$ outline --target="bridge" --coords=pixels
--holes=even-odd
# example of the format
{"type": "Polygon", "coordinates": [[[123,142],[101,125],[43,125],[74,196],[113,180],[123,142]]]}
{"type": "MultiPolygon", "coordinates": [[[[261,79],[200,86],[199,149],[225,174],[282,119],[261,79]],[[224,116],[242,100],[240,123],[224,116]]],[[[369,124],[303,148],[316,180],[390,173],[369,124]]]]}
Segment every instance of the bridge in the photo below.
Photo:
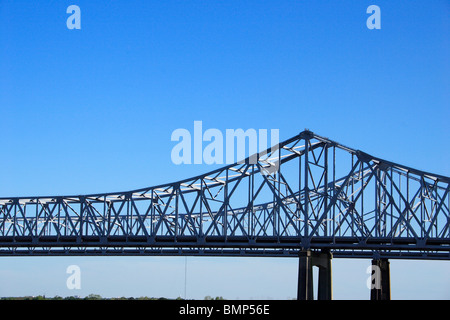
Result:
{"type": "Polygon", "coordinates": [[[371,293],[371,299],[390,299],[389,259],[450,260],[450,177],[422,171],[372,156],[306,130],[297,135],[247,159],[189,179],[131,191],[69,196],[44,196],[0,198],[0,256],[135,255],[175,255],[281,257],[299,258],[298,299],[311,299],[313,295],[312,266],[319,267],[318,299],[332,299],[331,258],[372,258],[374,284],[371,293]]]}

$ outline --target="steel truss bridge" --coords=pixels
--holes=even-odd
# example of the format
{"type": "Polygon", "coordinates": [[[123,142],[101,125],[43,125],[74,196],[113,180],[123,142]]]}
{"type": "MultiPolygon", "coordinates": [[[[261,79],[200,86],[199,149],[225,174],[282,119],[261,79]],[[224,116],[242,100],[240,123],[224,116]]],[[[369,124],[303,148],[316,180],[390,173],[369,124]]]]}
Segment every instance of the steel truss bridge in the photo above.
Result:
{"type": "Polygon", "coordinates": [[[336,257],[353,258],[450,259],[450,178],[414,169],[372,156],[306,130],[274,147],[250,157],[245,160],[196,177],[171,183],[124,192],[66,196],[20,197],[0,198],[0,256],[119,255],[193,255],[216,256],[298,256],[299,252],[307,250],[326,250],[336,257]]]}

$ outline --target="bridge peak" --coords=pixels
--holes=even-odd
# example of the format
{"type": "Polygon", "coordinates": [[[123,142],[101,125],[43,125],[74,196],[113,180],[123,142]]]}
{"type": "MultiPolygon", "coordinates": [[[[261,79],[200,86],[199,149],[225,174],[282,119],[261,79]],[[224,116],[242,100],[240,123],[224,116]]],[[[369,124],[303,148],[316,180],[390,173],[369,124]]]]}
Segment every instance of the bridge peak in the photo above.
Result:
{"type": "Polygon", "coordinates": [[[305,130],[301,132],[300,131],[299,137],[302,139],[312,139],[314,136],[314,132],[313,132],[310,130],[306,128],[305,129],[305,130]]]}

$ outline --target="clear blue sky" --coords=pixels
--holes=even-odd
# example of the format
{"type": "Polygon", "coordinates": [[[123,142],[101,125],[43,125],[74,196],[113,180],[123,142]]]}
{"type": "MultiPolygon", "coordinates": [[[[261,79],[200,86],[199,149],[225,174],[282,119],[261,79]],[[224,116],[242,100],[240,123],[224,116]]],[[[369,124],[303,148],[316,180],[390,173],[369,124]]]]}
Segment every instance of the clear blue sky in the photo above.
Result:
{"type": "MultiPolygon", "coordinates": [[[[174,181],[210,170],[206,165],[174,165],[170,158],[172,146],[171,133],[178,128],[192,129],[194,120],[202,120],[204,129],[280,129],[280,139],[286,139],[307,128],[319,134],[382,158],[443,175],[450,175],[449,152],[450,86],[450,3],[444,0],[428,1],[245,1],[81,1],[18,1],[0,0],[0,94],[1,196],[54,195],[120,191],[174,181]],[[381,7],[381,30],[370,30],[366,27],[367,7],[372,4],[381,7]],[[66,28],[67,6],[77,4],[81,10],[81,31],[66,28]]],[[[184,296],[184,258],[110,258],[0,258],[0,296],[33,294],[62,295],[98,293],[107,296],[184,296]],[[79,264],[83,274],[80,292],[67,290],[65,268],[70,264],[79,264]]],[[[296,297],[297,260],[188,258],[188,297],[201,298],[206,295],[221,295],[227,298],[273,297],[278,298],[296,297]]],[[[450,298],[449,262],[392,261],[392,298],[450,298]]],[[[365,270],[371,261],[334,260],[334,298],[368,299],[365,270]]]]}

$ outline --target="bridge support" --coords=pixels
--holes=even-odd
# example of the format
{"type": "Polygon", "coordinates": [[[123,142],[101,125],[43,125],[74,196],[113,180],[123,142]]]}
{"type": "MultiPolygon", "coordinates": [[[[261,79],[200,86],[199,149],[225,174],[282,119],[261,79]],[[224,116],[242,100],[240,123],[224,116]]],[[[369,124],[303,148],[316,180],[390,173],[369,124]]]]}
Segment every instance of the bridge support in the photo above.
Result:
{"type": "Polygon", "coordinates": [[[317,296],[318,300],[332,300],[332,271],[331,264],[332,254],[328,251],[316,252],[309,250],[299,252],[298,290],[297,297],[298,300],[314,300],[313,289],[313,267],[316,266],[319,268],[318,288],[318,294],[317,296]]]}
{"type": "Polygon", "coordinates": [[[372,262],[372,281],[371,292],[370,296],[371,300],[391,300],[390,283],[390,264],[388,259],[373,259],[372,262]]]}

